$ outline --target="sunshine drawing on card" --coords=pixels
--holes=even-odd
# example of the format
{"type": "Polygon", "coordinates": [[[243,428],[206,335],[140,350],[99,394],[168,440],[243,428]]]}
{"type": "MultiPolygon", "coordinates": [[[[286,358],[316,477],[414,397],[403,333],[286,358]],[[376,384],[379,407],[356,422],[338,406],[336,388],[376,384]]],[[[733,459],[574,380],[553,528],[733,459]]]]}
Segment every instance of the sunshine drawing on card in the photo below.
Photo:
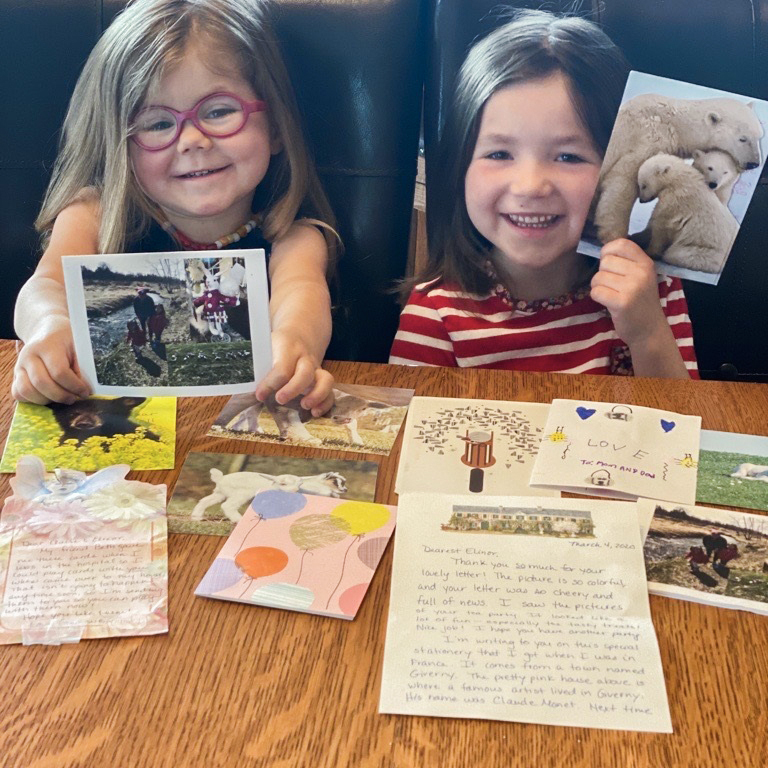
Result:
{"type": "Polygon", "coordinates": [[[397,494],[439,487],[443,493],[513,494],[555,496],[560,494],[551,490],[531,487],[528,482],[549,409],[548,404],[431,397],[412,398],[406,421],[396,483],[397,494]]]}
{"type": "Polygon", "coordinates": [[[212,395],[250,392],[272,365],[267,279],[264,250],[228,250],[225,255],[200,252],[65,256],[62,260],[68,303],[79,367],[95,394],[132,395],[212,395]]]}
{"type": "Polygon", "coordinates": [[[273,489],[257,493],[194,593],[199,596],[305,612],[343,619],[354,619],[395,526],[397,507],[369,502],[344,500],[273,489]]]}
{"type": "Polygon", "coordinates": [[[47,644],[73,643],[83,639],[167,633],[167,529],[165,515],[165,486],[124,479],[130,468],[126,465],[113,465],[91,475],[63,468],[48,474],[40,458],[28,455],[18,461],[16,477],[11,480],[13,495],[5,500],[0,521],[0,643],[47,644]]]}
{"type": "Polygon", "coordinates": [[[552,403],[543,436],[530,480],[531,485],[590,495],[629,499],[644,497],[691,504],[695,500],[701,418],[634,405],[555,399],[552,403]]]}

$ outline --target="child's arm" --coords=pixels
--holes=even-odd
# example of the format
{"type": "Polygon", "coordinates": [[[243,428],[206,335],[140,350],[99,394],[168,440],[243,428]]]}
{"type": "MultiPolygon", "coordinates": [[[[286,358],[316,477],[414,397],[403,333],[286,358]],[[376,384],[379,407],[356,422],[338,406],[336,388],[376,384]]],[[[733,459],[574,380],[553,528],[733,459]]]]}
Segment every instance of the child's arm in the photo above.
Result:
{"type": "Polygon", "coordinates": [[[607,243],[601,250],[600,268],[592,280],[591,296],[597,302],[605,306],[610,312],[617,334],[629,347],[635,374],[641,376],[675,378],[691,378],[660,302],[654,262],[636,243],[626,239],[619,239],[607,243]]]}
{"type": "Polygon", "coordinates": [[[17,358],[11,394],[18,400],[41,404],[51,401],[71,403],[90,394],[90,387],[80,375],[75,356],[72,332],[67,307],[61,260],[62,255],[98,253],[99,206],[95,199],[85,199],[68,205],[56,218],[49,243],[32,277],[22,286],[16,302],[14,322],[17,335],[25,343],[17,358]]]}
{"type": "Polygon", "coordinates": [[[272,330],[273,368],[255,389],[257,398],[264,401],[272,392],[281,405],[302,394],[301,405],[317,416],[326,412],[333,403],[333,376],[320,367],[331,336],[330,296],[325,273],[328,256],[325,240],[314,226],[298,222],[281,238],[273,244],[269,267],[271,289],[270,310],[272,330]]]}

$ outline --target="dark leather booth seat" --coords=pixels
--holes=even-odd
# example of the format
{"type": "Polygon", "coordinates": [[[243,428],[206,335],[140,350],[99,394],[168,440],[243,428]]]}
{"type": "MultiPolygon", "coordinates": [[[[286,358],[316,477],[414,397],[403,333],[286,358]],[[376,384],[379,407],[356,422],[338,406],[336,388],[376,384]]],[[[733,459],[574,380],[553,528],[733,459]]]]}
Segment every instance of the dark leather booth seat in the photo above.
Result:
{"type": "MultiPolygon", "coordinates": [[[[339,266],[340,288],[335,300],[334,337],[328,353],[329,358],[386,362],[399,311],[395,296],[387,292],[394,280],[403,276],[406,265],[419,132],[423,71],[424,14],[421,0],[280,0],[274,3],[274,22],[305,120],[309,142],[336,216],[345,249],[339,266]]],[[[3,118],[0,122],[0,337],[13,338],[12,313],[17,292],[38,261],[37,236],[32,228],[55,156],[59,128],[80,69],[101,32],[125,4],[123,0],[0,0],[0,77],[3,118]]]]}
{"type": "MultiPolygon", "coordinates": [[[[581,4],[582,14],[602,24],[609,35],[623,50],[634,69],[768,100],[768,11],[765,3],[735,0],[588,0],[581,4]]],[[[768,381],[768,180],[764,171],[718,286],[685,281],[699,364],[703,377],[768,381]]],[[[431,0],[431,37],[425,85],[424,126],[427,186],[427,223],[429,228],[430,158],[435,150],[458,69],[472,41],[507,20],[497,12],[502,6],[495,0],[431,0]]],[[[571,10],[573,0],[550,0],[546,3],[517,1],[505,4],[509,8],[539,8],[555,11],[571,10]]]]}

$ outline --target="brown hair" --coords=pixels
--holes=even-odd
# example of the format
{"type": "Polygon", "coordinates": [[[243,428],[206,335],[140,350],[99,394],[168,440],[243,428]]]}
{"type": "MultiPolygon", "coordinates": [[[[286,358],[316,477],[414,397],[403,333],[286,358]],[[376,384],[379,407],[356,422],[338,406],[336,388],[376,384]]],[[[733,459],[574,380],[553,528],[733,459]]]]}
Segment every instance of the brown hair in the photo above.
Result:
{"type": "Polygon", "coordinates": [[[63,126],[60,150],[36,226],[46,236],[59,212],[91,189],[98,194],[102,208],[98,250],[103,253],[121,252],[128,241],[143,234],[158,209],[138,187],[130,166],[127,143],[130,123],[151,89],[167,69],[182,59],[191,39],[211,41],[210,50],[228,50],[241,75],[269,105],[268,116],[272,130],[282,143],[282,150],[273,156],[266,177],[255,191],[254,204],[263,215],[262,228],[268,241],[283,236],[299,216],[320,224],[333,255],[336,242],[334,218],[305,143],[294,93],[267,16],[269,5],[262,0],[134,0],[116,17],[91,52],[74,90],[63,126]]]}
{"type": "Polygon", "coordinates": [[[516,14],[514,20],[496,29],[472,47],[460,71],[452,104],[438,148],[436,167],[430,168],[429,187],[427,192],[428,262],[423,272],[408,282],[405,288],[410,289],[424,281],[454,282],[468,293],[483,294],[492,288],[492,279],[483,267],[492,245],[475,229],[468,216],[464,194],[464,179],[475,147],[484,106],[495,92],[508,86],[562,72],[570,84],[570,95],[575,109],[597,148],[604,154],[620,103],[629,67],[622,53],[599,27],[586,19],[570,16],[558,16],[544,11],[524,11],[516,14]]]}

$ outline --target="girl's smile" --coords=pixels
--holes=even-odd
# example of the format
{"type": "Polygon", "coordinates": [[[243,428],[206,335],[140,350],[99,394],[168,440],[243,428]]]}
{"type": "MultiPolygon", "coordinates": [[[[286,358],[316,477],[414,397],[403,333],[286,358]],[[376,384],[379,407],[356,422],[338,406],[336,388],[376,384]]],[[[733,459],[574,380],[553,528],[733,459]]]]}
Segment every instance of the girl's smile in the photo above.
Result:
{"type": "MultiPolygon", "coordinates": [[[[185,120],[176,141],[164,150],[148,151],[130,141],[129,151],[135,178],[146,195],[159,206],[171,224],[194,240],[211,242],[234,231],[250,218],[253,193],[266,174],[271,158],[281,147],[272,134],[266,111],[249,114],[242,130],[229,137],[214,137],[202,133],[191,120],[185,120]]],[[[182,60],[165,74],[147,98],[147,103],[168,106],[180,111],[190,109],[206,95],[224,92],[233,93],[248,102],[258,98],[250,85],[239,73],[234,61],[218,63],[215,71],[209,67],[194,41],[188,47],[182,60]]]]}
{"type": "Polygon", "coordinates": [[[494,93],[484,106],[475,147],[465,178],[465,200],[468,215],[476,230],[495,247],[493,258],[499,270],[520,298],[542,298],[571,290],[583,271],[582,259],[574,252],[586,220],[599,175],[601,157],[573,107],[567,79],[559,72],[547,77],[506,87],[494,93]],[[521,296],[521,292],[542,294],[533,296],[521,296]]]}

